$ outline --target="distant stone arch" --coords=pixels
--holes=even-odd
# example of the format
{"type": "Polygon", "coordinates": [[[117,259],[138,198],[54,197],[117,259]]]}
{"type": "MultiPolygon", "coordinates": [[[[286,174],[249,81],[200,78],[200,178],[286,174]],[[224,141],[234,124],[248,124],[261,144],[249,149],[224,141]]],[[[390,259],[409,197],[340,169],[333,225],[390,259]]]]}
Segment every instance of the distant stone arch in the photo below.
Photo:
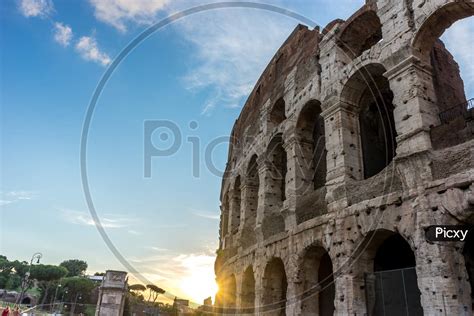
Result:
{"type": "Polygon", "coordinates": [[[313,172],[312,180],[314,189],[317,189],[325,185],[326,179],[326,152],[327,154],[325,143],[325,126],[324,119],[321,115],[321,103],[316,100],[310,100],[305,104],[300,113],[297,120],[296,129],[297,134],[300,136],[301,146],[309,145],[310,147],[308,151],[311,152],[311,157],[304,157],[305,161],[305,166],[309,166],[310,172],[313,172]]]}
{"type": "Polygon", "coordinates": [[[366,65],[355,72],[348,80],[345,84],[341,94],[341,101],[350,107],[358,117],[358,127],[356,122],[353,122],[353,133],[358,132],[361,145],[361,151],[363,163],[363,169],[362,173],[365,178],[369,178],[375,175],[385,168],[393,159],[395,155],[396,143],[396,132],[394,118],[393,114],[394,106],[392,102],[393,98],[393,93],[390,88],[389,81],[384,75],[386,71],[385,67],[381,64],[374,63],[366,65]]]}
{"type": "Polygon", "coordinates": [[[376,12],[375,4],[368,5],[365,5],[350,17],[341,27],[338,38],[339,45],[346,54],[353,59],[361,55],[364,51],[369,49],[382,39],[382,26],[379,18],[376,12]]]}
{"type": "Polygon", "coordinates": [[[280,316],[286,315],[286,310],[287,290],[288,284],[284,264],[280,258],[273,257],[266,265],[263,278],[263,302],[262,311],[265,312],[265,315],[280,316]]]}
{"type": "Polygon", "coordinates": [[[249,266],[244,272],[242,280],[241,309],[242,314],[253,314],[255,310],[255,280],[253,268],[252,266],[249,266]]]}
{"type": "Polygon", "coordinates": [[[302,315],[313,315],[326,316],[333,315],[335,311],[334,298],[335,300],[335,291],[332,261],[327,251],[322,247],[314,244],[306,248],[303,253],[300,263],[300,273],[299,278],[301,282],[299,289],[300,311],[302,315]]]}
{"type": "Polygon", "coordinates": [[[285,106],[285,102],[283,98],[279,98],[275,103],[271,109],[270,114],[270,120],[275,126],[280,124],[281,123],[286,119],[285,106]]]}
{"type": "MultiPolygon", "coordinates": [[[[474,1],[444,1],[440,3],[437,8],[428,15],[426,17],[424,21],[419,28],[413,39],[412,46],[413,50],[422,60],[429,61],[431,51],[436,41],[451,25],[457,21],[474,15],[474,1]]],[[[435,7],[434,2],[431,7],[435,7]]]]}

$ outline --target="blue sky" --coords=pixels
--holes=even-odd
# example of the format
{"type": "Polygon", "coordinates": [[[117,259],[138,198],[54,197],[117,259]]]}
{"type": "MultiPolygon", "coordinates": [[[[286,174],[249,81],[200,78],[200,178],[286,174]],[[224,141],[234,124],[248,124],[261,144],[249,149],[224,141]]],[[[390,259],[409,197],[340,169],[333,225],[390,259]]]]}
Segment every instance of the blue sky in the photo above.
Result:
{"type": "MultiPolygon", "coordinates": [[[[204,150],[213,139],[228,135],[252,86],[276,50],[296,26],[296,21],[274,13],[245,9],[226,9],[189,16],[155,33],[132,52],[115,72],[102,93],[91,126],[87,159],[91,192],[96,208],[109,235],[124,256],[146,277],[177,295],[199,300],[211,294],[186,285],[212,281],[214,254],[218,244],[220,178],[205,167],[204,150]],[[163,120],[173,121],[182,131],[183,142],[175,155],[153,159],[151,178],[143,178],[143,128],[144,120],[163,120]],[[198,157],[193,157],[193,149],[187,137],[198,137],[201,144],[198,157]],[[193,159],[199,159],[200,177],[193,176],[193,159]],[[190,128],[190,122],[197,122],[197,129],[190,128]]],[[[45,263],[58,263],[64,259],[79,258],[87,261],[91,272],[123,268],[107,248],[97,232],[89,215],[82,190],[79,155],[81,130],[87,106],[98,81],[108,65],[124,46],[149,25],[172,13],[201,3],[197,1],[95,0],[86,1],[46,0],[2,1],[0,6],[1,84],[0,252],[11,258],[26,260],[37,250],[43,253],[45,263]]],[[[335,18],[346,18],[363,4],[362,0],[276,1],[270,3],[301,13],[323,26],[335,18]]],[[[461,65],[468,95],[473,96],[472,44],[473,28],[471,21],[456,23],[445,35],[445,41],[461,65]]],[[[215,168],[224,170],[228,146],[221,142],[212,152],[215,168]]],[[[154,133],[153,143],[169,144],[154,133]]]]}

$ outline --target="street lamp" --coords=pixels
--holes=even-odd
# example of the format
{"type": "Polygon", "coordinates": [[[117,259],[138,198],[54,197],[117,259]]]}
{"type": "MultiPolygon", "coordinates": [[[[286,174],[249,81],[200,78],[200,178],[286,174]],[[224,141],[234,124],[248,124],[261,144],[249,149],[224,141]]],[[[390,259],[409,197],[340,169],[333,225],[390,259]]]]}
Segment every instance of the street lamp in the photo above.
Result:
{"type": "Polygon", "coordinates": [[[58,290],[62,285],[60,284],[58,284],[56,288],[54,298],[51,304],[51,309],[50,311],[52,312],[54,307],[56,306],[56,302],[58,290]]]}
{"type": "Polygon", "coordinates": [[[42,253],[38,252],[33,254],[31,259],[30,262],[28,271],[25,275],[22,281],[21,290],[20,296],[19,297],[16,303],[19,304],[21,304],[23,297],[28,286],[30,274],[31,274],[31,268],[33,264],[33,262],[36,258],[36,264],[39,264],[42,257],[43,256],[42,253]]]}

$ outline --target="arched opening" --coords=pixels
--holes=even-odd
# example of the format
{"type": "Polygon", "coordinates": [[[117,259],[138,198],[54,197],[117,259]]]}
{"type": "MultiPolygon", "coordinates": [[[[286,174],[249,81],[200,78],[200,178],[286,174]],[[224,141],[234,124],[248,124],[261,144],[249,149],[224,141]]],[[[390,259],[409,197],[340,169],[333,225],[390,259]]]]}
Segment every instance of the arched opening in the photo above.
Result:
{"type": "Polygon", "coordinates": [[[236,280],[234,275],[233,274],[229,276],[229,277],[225,279],[223,295],[224,305],[224,314],[231,314],[235,313],[236,309],[236,280]]]}
{"type": "Polygon", "coordinates": [[[255,280],[252,265],[245,270],[243,277],[242,283],[241,306],[241,310],[243,314],[253,314],[255,306],[255,280]]]}
{"type": "Polygon", "coordinates": [[[274,258],[268,262],[264,272],[263,283],[263,304],[262,308],[266,315],[282,316],[286,314],[285,307],[286,309],[286,303],[287,281],[284,265],[280,258],[274,258]]]}
{"type": "Polygon", "coordinates": [[[381,40],[382,40],[382,25],[376,13],[374,5],[365,5],[348,19],[341,28],[339,38],[339,45],[348,56],[353,59],[361,55],[365,51],[369,49],[381,40]]]}
{"type": "MultiPolygon", "coordinates": [[[[311,157],[304,157],[304,162],[306,166],[309,166],[309,170],[313,173],[311,179],[313,183],[313,188],[317,189],[324,186],[326,181],[326,153],[327,153],[325,145],[325,124],[321,112],[320,102],[315,100],[310,100],[303,108],[297,122],[297,130],[302,142],[301,146],[310,145],[311,157]]],[[[304,154],[306,151],[302,148],[304,154]]]]}
{"type": "Polygon", "coordinates": [[[264,215],[262,221],[262,231],[264,239],[282,232],[285,230],[285,222],[281,212],[286,196],[286,184],[287,162],[287,157],[286,152],[283,147],[282,136],[281,134],[277,134],[271,140],[266,153],[269,174],[266,181],[265,204],[264,215]]]}
{"type": "Polygon", "coordinates": [[[252,245],[256,242],[256,238],[254,230],[256,223],[256,217],[259,200],[259,189],[260,183],[257,160],[258,160],[257,155],[253,155],[250,160],[246,171],[242,190],[243,216],[243,230],[240,239],[240,245],[244,249],[252,245]]]}
{"type": "Polygon", "coordinates": [[[286,152],[283,147],[283,142],[281,134],[277,134],[271,141],[267,151],[267,155],[269,162],[271,175],[270,184],[271,193],[273,197],[269,202],[269,204],[279,207],[283,204],[283,202],[286,198],[286,184],[287,162],[287,157],[286,152]]]}
{"type": "Polygon", "coordinates": [[[431,128],[431,139],[434,149],[440,149],[460,144],[472,139],[474,135],[471,131],[474,126],[474,74],[471,66],[472,54],[472,37],[474,33],[473,19],[464,20],[465,18],[474,15],[474,3],[458,1],[442,5],[428,15],[416,35],[413,44],[413,49],[420,59],[432,66],[432,76],[434,92],[439,120],[441,124],[431,128]]]}
{"type": "Polygon", "coordinates": [[[471,289],[471,297],[472,307],[474,310],[474,227],[471,226],[467,237],[466,238],[463,249],[463,253],[466,269],[469,279],[469,281],[471,289]]]}
{"type": "Polygon", "coordinates": [[[369,315],[422,315],[423,311],[420,301],[420,292],[418,288],[415,257],[411,248],[404,238],[400,235],[386,230],[380,230],[370,234],[367,238],[369,242],[366,252],[368,256],[362,258],[362,262],[372,262],[373,273],[366,273],[366,287],[367,307],[369,315]]]}
{"type": "Polygon", "coordinates": [[[396,145],[396,133],[393,113],[394,107],[392,101],[394,97],[389,85],[388,79],[384,77],[385,69],[381,64],[370,64],[360,69],[349,79],[344,88],[341,97],[342,101],[355,106],[359,115],[359,129],[362,151],[363,171],[363,175],[365,179],[369,178],[377,174],[385,168],[393,159],[395,155],[396,145]]]}
{"type": "Polygon", "coordinates": [[[241,212],[241,184],[240,175],[236,177],[233,188],[232,195],[232,209],[231,213],[232,217],[231,224],[231,232],[234,233],[238,230],[240,224],[241,212]]]}
{"type": "Polygon", "coordinates": [[[223,198],[223,202],[221,208],[221,214],[222,212],[221,219],[221,236],[222,238],[226,237],[228,233],[229,219],[229,198],[227,193],[226,193],[223,198]]]}
{"type": "Polygon", "coordinates": [[[31,298],[29,297],[24,297],[21,302],[22,305],[31,305],[31,298]]]}
{"type": "Polygon", "coordinates": [[[333,268],[331,258],[324,248],[316,246],[311,246],[304,254],[301,272],[302,289],[301,290],[301,315],[313,315],[326,316],[333,315],[335,310],[334,304],[335,294],[335,290],[333,274],[333,268]]]}
{"type": "Polygon", "coordinates": [[[270,120],[275,126],[280,124],[281,123],[286,119],[285,108],[285,102],[283,98],[279,98],[275,103],[272,108],[270,112],[270,120]]]}

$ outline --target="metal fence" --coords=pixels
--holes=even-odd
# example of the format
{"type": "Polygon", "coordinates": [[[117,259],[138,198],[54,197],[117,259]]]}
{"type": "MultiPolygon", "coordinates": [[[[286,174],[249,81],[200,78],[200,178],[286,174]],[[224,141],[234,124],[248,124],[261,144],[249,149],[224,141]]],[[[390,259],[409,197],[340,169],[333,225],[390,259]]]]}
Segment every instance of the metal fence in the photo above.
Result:
{"type": "Polygon", "coordinates": [[[474,98],[472,98],[461,104],[455,106],[439,113],[439,117],[442,123],[447,123],[459,117],[463,117],[465,118],[469,117],[471,110],[474,109],[474,98]]]}
{"type": "Polygon", "coordinates": [[[411,315],[409,316],[423,315],[423,312],[420,301],[420,292],[418,288],[415,267],[411,268],[383,271],[365,274],[365,281],[366,297],[368,316],[394,316],[411,315]]]}

